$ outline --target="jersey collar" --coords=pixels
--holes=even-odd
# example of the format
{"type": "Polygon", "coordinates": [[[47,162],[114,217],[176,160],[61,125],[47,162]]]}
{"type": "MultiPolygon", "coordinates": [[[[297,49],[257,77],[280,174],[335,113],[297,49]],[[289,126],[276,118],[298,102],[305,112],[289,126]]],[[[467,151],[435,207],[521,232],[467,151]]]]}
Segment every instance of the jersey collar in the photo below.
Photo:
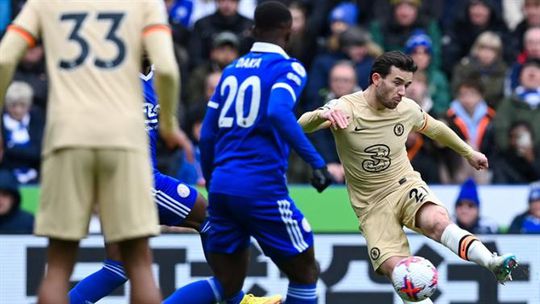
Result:
{"type": "Polygon", "coordinates": [[[289,59],[289,57],[285,51],[279,46],[275,44],[264,42],[255,42],[252,47],[250,51],[253,52],[272,53],[276,53],[281,55],[287,59],[289,59]]]}

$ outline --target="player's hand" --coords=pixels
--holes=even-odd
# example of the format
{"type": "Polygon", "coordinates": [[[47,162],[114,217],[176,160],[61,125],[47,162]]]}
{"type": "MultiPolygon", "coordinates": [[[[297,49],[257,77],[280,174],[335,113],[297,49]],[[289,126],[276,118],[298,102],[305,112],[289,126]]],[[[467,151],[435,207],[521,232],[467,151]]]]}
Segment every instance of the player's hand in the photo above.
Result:
{"type": "Polygon", "coordinates": [[[332,128],[337,129],[345,129],[349,125],[350,121],[349,117],[342,111],[338,109],[329,109],[320,114],[320,117],[325,119],[331,123],[332,128]]]}
{"type": "Polygon", "coordinates": [[[478,170],[481,170],[489,168],[489,166],[487,158],[483,153],[476,151],[474,151],[472,155],[467,159],[470,165],[474,168],[478,170]]]}
{"type": "Polygon", "coordinates": [[[311,185],[320,193],[324,191],[333,181],[331,176],[327,169],[326,165],[325,167],[320,168],[316,169],[313,170],[313,174],[311,180],[311,185]]]}
{"type": "Polygon", "coordinates": [[[170,149],[178,147],[183,150],[186,158],[186,161],[190,163],[194,163],[195,161],[193,150],[193,146],[190,140],[182,130],[175,126],[170,132],[166,133],[162,132],[161,134],[164,141],[168,148],[170,149]]]}

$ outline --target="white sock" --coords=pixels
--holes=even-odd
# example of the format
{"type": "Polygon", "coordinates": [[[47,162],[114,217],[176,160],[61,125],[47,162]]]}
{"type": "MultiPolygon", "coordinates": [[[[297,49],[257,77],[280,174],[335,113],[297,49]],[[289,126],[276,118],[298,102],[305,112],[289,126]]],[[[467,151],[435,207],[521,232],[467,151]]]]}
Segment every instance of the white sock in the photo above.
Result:
{"type": "Polygon", "coordinates": [[[463,259],[471,261],[479,265],[489,268],[489,264],[492,259],[492,253],[473,235],[469,232],[460,228],[455,224],[450,224],[445,229],[441,238],[441,243],[463,259]]]}
{"type": "Polygon", "coordinates": [[[417,303],[424,304],[433,304],[433,303],[428,297],[427,299],[417,302],[411,302],[404,300],[403,301],[404,304],[419,304],[417,303]]]}

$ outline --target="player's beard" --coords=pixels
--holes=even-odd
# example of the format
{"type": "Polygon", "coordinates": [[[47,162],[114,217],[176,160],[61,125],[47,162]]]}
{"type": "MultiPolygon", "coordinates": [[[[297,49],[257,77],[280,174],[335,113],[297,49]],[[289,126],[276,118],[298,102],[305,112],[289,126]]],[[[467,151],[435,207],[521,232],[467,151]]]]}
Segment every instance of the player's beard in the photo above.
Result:
{"type": "Polygon", "coordinates": [[[375,96],[377,100],[378,103],[383,105],[385,108],[392,109],[396,108],[398,104],[397,102],[393,100],[393,93],[394,89],[391,87],[387,86],[384,80],[383,79],[380,86],[376,87],[375,96]]]}

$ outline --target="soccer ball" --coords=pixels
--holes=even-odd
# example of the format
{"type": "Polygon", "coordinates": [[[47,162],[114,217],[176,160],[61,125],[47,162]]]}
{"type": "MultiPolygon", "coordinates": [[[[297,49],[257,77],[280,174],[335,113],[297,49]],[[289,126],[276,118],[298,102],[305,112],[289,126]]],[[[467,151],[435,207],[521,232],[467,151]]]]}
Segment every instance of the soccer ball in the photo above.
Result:
{"type": "Polygon", "coordinates": [[[430,297],[436,291],[438,282],[438,272],[434,265],[428,260],[422,257],[416,256],[411,256],[400,261],[394,268],[392,275],[392,281],[394,289],[402,299],[412,302],[417,302],[430,297]]]}

